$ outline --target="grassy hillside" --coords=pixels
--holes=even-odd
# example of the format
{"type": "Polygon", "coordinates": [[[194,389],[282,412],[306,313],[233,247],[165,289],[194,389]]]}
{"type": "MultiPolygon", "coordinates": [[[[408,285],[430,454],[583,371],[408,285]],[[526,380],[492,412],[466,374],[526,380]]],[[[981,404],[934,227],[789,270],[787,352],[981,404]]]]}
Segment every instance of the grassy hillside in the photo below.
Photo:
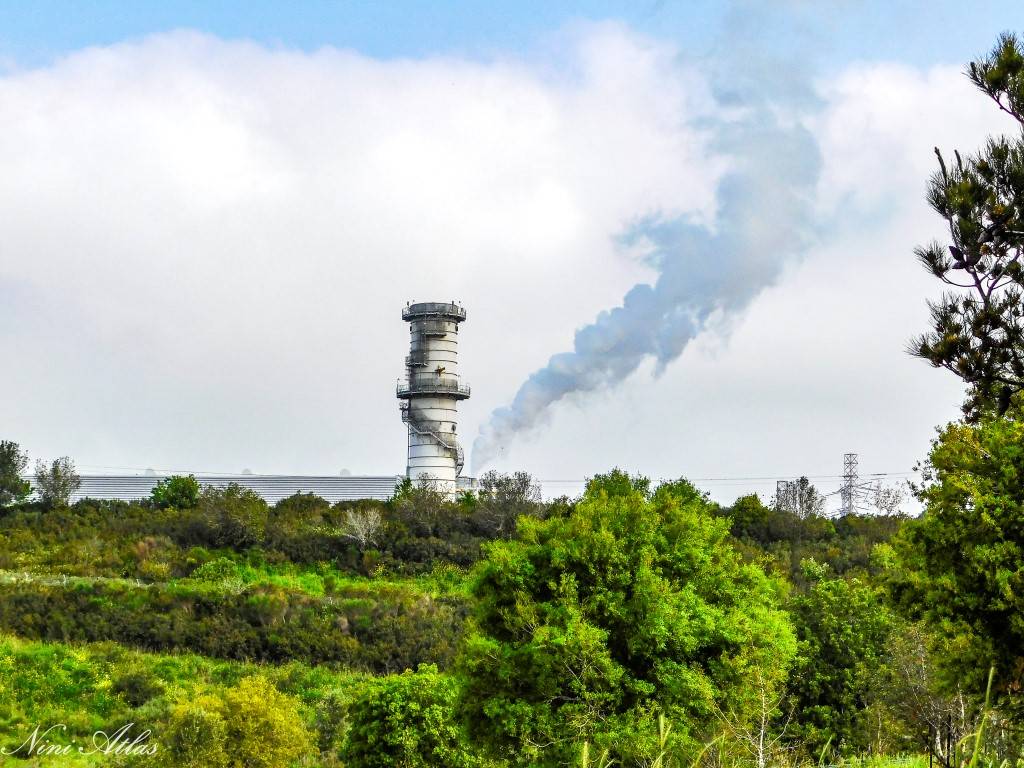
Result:
{"type": "MultiPolygon", "coordinates": [[[[82,745],[98,731],[109,733],[128,722],[151,730],[163,757],[70,754],[35,758],[39,765],[170,765],[212,732],[219,752],[196,758],[195,766],[259,765],[257,756],[240,763],[230,753],[262,743],[253,728],[280,735],[269,765],[339,766],[344,754],[365,754],[366,739],[393,739],[387,749],[436,755],[428,764],[499,766],[457,747],[455,670],[460,649],[472,626],[474,569],[485,555],[516,551],[517,520],[566,524],[577,516],[577,502],[565,499],[543,504],[524,495],[448,501],[426,489],[405,489],[391,501],[334,505],[304,494],[271,506],[238,491],[208,493],[182,509],[155,504],[85,501],[64,509],[18,504],[0,513],[0,748],[16,749],[38,723],[67,726],[49,735],[57,745],[82,745]],[[379,720],[384,734],[361,730],[379,720]]],[[[692,494],[701,532],[720,525],[724,538],[714,562],[733,556],[767,578],[789,614],[798,644],[791,681],[779,691],[772,726],[783,731],[775,762],[812,762],[822,755],[854,765],[918,767],[915,757],[861,759],[865,751],[904,755],[925,747],[895,702],[902,694],[887,664],[898,626],[881,599],[877,579],[882,560],[877,552],[901,527],[899,518],[805,518],[766,507],[752,496],[724,509],[692,494]],[[861,632],[858,659],[844,659],[842,632],[861,632]],[[884,740],[873,741],[870,717],[888,718],[884,740]]],[[[723,738],[728,713],[707,712],[696,722],[694,736],[710,740],[718,768],[747,766],[738,735],[723,738]]],[[[495,609],[503,622],[522,607],[515,600],[495,609]]],[[[349,768],[382,764],[350,756],[349,768]]],[[[0,757],[0,765],[33,765],[15,757],[0,757]]],[[[556,594],[539,583],[541,600],[556,594]]],[[[691,493],[689,484],[676,484],[674,492],[691,493]]],[[[499,590],[498,603],[513,595],[499,590]]]]}

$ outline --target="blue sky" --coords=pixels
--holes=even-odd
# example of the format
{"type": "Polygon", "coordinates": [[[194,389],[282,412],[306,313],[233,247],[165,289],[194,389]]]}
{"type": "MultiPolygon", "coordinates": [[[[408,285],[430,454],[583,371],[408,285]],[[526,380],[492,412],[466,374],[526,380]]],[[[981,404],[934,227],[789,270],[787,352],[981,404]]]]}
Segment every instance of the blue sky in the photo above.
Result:
{"type": "Polygon", "coordinates": [[[72,50],[182,28],[201,30],[227,39],[248,38],[268,44],[312,50],[324,46],[352,48],[375,57],[419,57],[447,52],[483,59],[494,53],[527,52],[560,27],[578,20],[621,20],[639,32],[670,39],[695,56],[710,54],[725,36],[734,40],[755,34],[761,46],[787,57],[805,57],[822,74],[857,60],[893,60],[923,66],[939,62],[960,62],[988,47],[997,31],[1024,26],[1022,4],[1011,0],[915,2],[903,0],[842,0],[723,3],[712,0],[638,0],[634,2],[543,2],[539,0],[512,2],[348,2],[322,0],[298,2],[169,0],[164,2],[37,0],[29,3],[7,0],[0,4],[0,55],[22,66],[35,67],[72,50]]]}

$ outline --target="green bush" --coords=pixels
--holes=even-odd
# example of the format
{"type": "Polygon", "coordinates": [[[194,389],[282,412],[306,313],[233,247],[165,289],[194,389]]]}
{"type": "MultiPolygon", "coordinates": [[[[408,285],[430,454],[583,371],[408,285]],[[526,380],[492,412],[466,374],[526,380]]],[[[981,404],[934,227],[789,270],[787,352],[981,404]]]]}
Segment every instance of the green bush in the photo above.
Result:
{"type": "Polygon", "coordinates": [[[191,573],[189,578],[195,581],[214,584],[232,580],[240,581],[238,564],[232,559],[225,557],[220,557],[203,563],[191,573]]]}
{"type": "Polygon", "coordinates": [[[126,702],[133,707],[139,707],[152,699],[162,695],[165,689],[163,685],[150,671],[136,668],[128,670],[116,677],[112,682],[111,691],[123,697],[126,702]]]}
{"type": "Polygon", "coordinates": [[[200,496],[200,485],[193,475],[186,476],[172,476],[159,481],[150,494],[154,504],[160,509],[171,508],[182,510],[195,508],[198,504],[200,496]]]}
{"type": "Polygon", "coordinates": [[[174,710],[160,743],[159,763],[167,768],[226,768],[230,765],[227,749],[227,728],[223,717],[217,709],[208,705],[192,703],[181,705],[174,710]]]}
{"type": "Polygon", "coordinates": [[[163,764],[167,766],[194,768],[286,768],[312,750],[312,739],[301,717],[297,700],[280,692],[270,681],[260,675],[245,678],[219,695],[208,694],[178,706],[171,715],[164,739],[163,764]]]}
{"type": "Polygon", "coordinates": [[[226,726],[226,740],[230,766],[241,768],[286,768],[300,757],[310,753],[313,749],[312,739],[300,716],[298,701],[280,692],[272,683],[262,676],[247,677],[225,692],[220,709],[226,726]]]}
{"type": "Polygon", "coordinates": [[[315,725],[317,736],[317,746],[322,758],[330,761],[336,758],[348,725],[349,697],[337,691],[328,692],[316,705],[315,725]]]}
{"type": "Polygon", "coordinates": [[[357,768],[434,768],[438,766],[461,768],[479,764],[467,750],[454,711],[458,694],[457,685],[452,678],[440,674],[434,665],[423,665],[415,672],[407,671],[401,675],[385,678],[370,684],[352,705],[349,711],[350,724],[341,754],[345,764],[357,768]]]}
{"type": "Polygon", "coordinates": [[[201,518],[209,528],[211,542],[216,546],[242,549],[262,543],[269,513],[267,503],[253,491],[232,483],[224,488],[208,487],[203,490],[199,502],[201,518]]]}

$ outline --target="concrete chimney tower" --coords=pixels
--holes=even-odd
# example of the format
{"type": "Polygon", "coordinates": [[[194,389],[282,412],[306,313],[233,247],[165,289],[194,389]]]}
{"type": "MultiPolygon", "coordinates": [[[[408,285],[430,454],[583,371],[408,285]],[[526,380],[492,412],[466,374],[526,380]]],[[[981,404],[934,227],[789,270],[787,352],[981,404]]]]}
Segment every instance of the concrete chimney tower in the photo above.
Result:
{"type": "Polygon", "coordinates": [[[470,387],[460,382],[457,360],[458,325],[466,319],[466,310],[455,303],[426,302],[409,304],[402,309],[402,319],[410,323],[410,349],[406,361],[406,378],[398,383],[396,393],[399,400],[402,419],[408,426],[407,476],[414,481],[430,478],[442,492],[455,493],[464,462],[463,450],[456,437],[458,402],[470,397],[470,387]]]}

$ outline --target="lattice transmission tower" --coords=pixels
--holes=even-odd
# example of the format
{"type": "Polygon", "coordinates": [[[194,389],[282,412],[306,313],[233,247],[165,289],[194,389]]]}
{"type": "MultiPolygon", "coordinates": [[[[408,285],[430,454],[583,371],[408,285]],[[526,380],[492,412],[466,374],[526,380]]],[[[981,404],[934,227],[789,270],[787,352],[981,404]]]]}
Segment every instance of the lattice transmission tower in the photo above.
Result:
{"type": "Polygon", "coordinates": [[[840,491],[841,507],[839,511],[840,516],[855,514],[865,510],[873,504],[871,500],[876,490],[876,483],[860,481],[858,469],[858,453],[846,453],[843,457],[843,481],[840,491]]]}
{"type": "Polygon", "coordinates": [[[776,499],[776,506],[780,507],[784,505],[785,500],[789,497],[790,490],[794,481],[778,480],[775,499],[776,499]]]}

